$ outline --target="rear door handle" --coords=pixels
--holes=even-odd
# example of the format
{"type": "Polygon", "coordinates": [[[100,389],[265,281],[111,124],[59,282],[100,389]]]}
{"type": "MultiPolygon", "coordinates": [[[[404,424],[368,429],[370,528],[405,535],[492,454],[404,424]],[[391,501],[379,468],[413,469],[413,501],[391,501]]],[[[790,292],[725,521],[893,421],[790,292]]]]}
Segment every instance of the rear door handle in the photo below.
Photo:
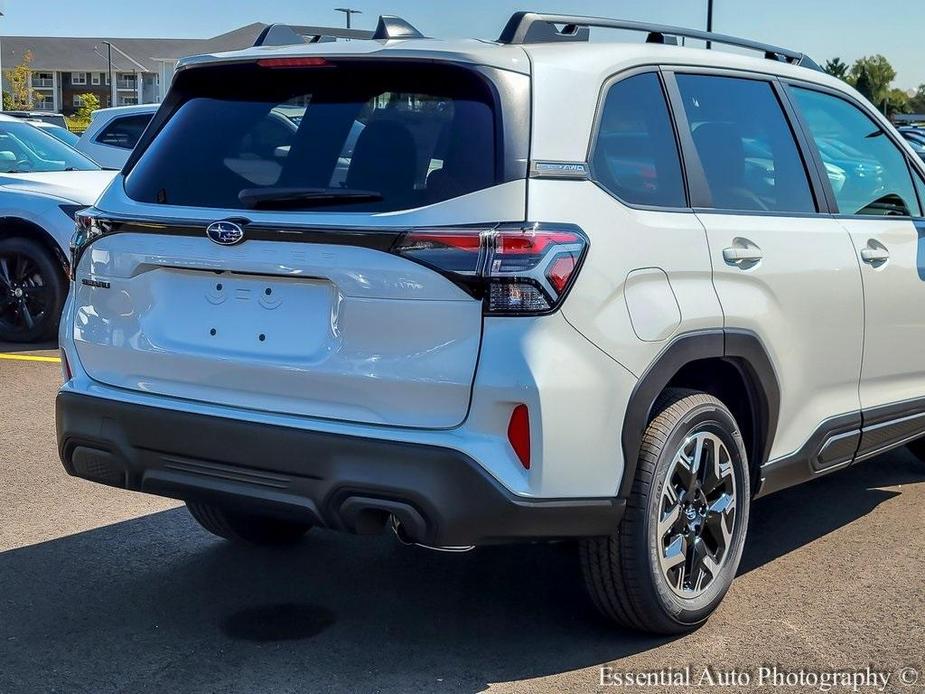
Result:
{"type": "Polygon", "coordinates": [[[746,239],[737,238],[732,241],[734,245],[723,250],[723,258],[726,263],[738,266],[753,265],[758,262],[763,258],[763,253],[759,247],[746,239]]]}
{"type": "Polygon", "coordinates": [[[885,262],[890,256],[889,252],[886,248],[878,246],[869,246],[861,249],[861,257],[864,262],[872,265],[885,262]]]}

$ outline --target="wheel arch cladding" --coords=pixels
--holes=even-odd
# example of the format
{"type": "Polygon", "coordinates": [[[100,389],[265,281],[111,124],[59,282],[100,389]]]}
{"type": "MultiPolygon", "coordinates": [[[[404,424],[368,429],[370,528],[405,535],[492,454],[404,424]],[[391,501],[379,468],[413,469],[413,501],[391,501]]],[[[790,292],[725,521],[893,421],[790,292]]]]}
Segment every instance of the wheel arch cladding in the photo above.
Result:
{"type": "Polygon", "coordinates": [[[725,403],[733,413],[742,431],[752,470],[757,470],[769,455],[778,420],[780,397],[779,382],[766,349],[757,335],[748,330],[717,329],[684,333],[674,338],[662,351],[638,381],[629,399],[621,437],[625,469],[619,496],[625,498],[630,495],[642,438],[646,427],[654,415],[653,408],[660,394],[668,387],[684,387],[710,393],[725,403]]]}

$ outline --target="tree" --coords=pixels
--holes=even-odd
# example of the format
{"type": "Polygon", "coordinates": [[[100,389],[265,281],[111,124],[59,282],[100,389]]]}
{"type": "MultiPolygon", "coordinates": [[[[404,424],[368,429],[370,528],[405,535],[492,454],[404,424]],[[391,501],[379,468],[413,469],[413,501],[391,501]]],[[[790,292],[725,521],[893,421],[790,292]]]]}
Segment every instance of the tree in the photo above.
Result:
{"type": "Polygon", "coordinates": [[[23,63],[5,72],[6,79],[9,85],[9,91],[4,93],[4,108],[8,110],[31,110],[33,106],[33,91],[30,85],[31,65],[33,58],[31,51],[27,50],[23,56],[23,63]]]}
{"type": "Polygon", "coordinates": [[[827,61],[824,66],[824,71],[830,75],[842,80],[847,81],[849,72],[849,66],[838,57],[836,57],[827,61]]]}
{"type": "Polygon", "coordinates": [[[921,84],[917,89],[913,95],[909,97],[909,101],[908,104],[910,113],[918,113],[920,114],[925,113],[925,84],[921,84]]]}
{"type": "Polygon", "coordinates": [[[79,94],[80,105],[75,115],[78,120],[87,122],[89,123],[93,113],[100,108],[100,104],[99,97],[92,93],[79,94]]]}
{"type": "Polygon", "coordinates": [[[859,91],[875,104],[880,106],[888,99],[890,86],[897,73],[887,59],[881,55],[861,57],[854,63],[849,74],[849,79],[859,91]]]}
{"type": "Polygon", "coordinates": [[[897,88],[891,88],[888,92],[885,100],[883,104],[883,112],[889,117],[899,113],[911,113],[910,100],[909,94],[904,90],[897,88]]]}

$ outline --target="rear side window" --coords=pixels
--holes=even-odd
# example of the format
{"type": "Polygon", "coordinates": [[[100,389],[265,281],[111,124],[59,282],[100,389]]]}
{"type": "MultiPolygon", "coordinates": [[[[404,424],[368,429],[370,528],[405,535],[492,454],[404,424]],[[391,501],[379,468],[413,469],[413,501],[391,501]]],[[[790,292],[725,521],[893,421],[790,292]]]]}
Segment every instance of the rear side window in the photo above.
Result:
{"type": "Polygon", "coordinates": [[[601,116],[601,120],[591,163],[595,180],[616,197],[631,204],[665,207],[685,207],[686,203],[682,172],[676,140],[666,101],[659,78],[655,73],[646,73],[617,82],[608,91],[601,116]]]}
{"type": "Polygon", "coordinates": [[[712,208],[738,211],[808,213],[816,212],[816,207],[807,176],[805,167],[786,117],[770,83],[764,81],[725,77],[694,75],[677,75],[678,85],[696,149],[702,164],[712,200],[712,208]]]}
{"type": "Polygon", "coordinates": [[[96,139],[97,143],[109,146],[130,150],[134,148],[154,114],[139,114],[130,116],[117,117],[102,128],[96,139]]]}
{"type": "Polygon", "coordinates": [[[390,211],[432,204],[496,185],[498,168],[497,117],[493,93],[482,78],[463,68],[446,65],[346,62],[283,69],[254,65],[195,69],[181,74],[176,87],[184,100],[127,176],[126,189],[130,197],[140,201],[214,208],[251,209],[318,209],[353,211],[390,211]]]}
{"type": "Polygon", "coordinates": [[[879,125],[856,106],[841,98],[812,90],[795,88],[793,93],[822,158],[841,214],[852,215],[892,215],[907,216],[919,214],[919,207],[905,155],[891,140],[879,125]]]}

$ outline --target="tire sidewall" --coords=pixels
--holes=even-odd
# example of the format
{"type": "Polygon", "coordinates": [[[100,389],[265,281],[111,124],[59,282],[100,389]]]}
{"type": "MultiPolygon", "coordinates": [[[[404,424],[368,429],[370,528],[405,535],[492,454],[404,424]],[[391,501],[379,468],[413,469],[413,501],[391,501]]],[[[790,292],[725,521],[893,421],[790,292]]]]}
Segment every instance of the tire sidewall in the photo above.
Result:
{"type": "Polygon", "coordinates": [[[743,551],[748,523],[750,484],[747,457],[743,440],[733,415],[718,401],[693,405],[675,424],[659,454],[646,507],[644,528],[650,577],[658,602],[668,619],[682,626],[695,626],[705,621],[721,602],[736,575],[743,551]],[[677,596],[661,572],[658,555],[660,551],[657,527],[661,504],[661,491],[675,455],[687,438],[696,431],[710,431],[722,439],[730,453],[735,470],[736,500],[736,511],[731,552],[720,573],[702,595],[688,599],[677,596]]]}

